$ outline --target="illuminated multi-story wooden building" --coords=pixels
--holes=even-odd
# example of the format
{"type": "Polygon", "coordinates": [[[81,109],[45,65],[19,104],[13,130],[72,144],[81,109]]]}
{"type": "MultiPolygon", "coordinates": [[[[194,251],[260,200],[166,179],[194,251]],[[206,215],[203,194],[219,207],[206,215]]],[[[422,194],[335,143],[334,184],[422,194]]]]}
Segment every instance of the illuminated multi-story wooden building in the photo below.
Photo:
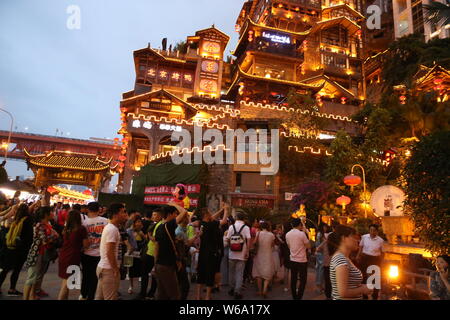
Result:
{"type": "MultiPolygon", "coordinates": [[[[135,52],[136,81],[134,90],[124,94],[121,104],[122,126],[120,133],[124,135],[121,166],[122,192],[129,192],[133,177],[139,175],[139,169],[149,163],[164,161],[175,149],[169,138],[172,132],[183,129],[192,131],[194,127],[226,129],[269,129],[282,120],[291,117],[287,98],[290,90],[309,95],[316,100],[319,107],[316,116],[329,119],[322,133],[328,137],[341,129],[353,134],[357,134],[359,129],[349,117],[356,112],[365,98],[362,65],[363,51],[360,6],[356,0],[343,1],[295,0],[251,0],[244,3],[236,24],[239,40],[233,53],[235,58],[230,65],[224,63],[222,54],[230,38],[213,27],[197,32],[195,36],[187,38],[187,47],[184,53],[146,48],[135,52]]],[[[284,198],[280,175],[264,176],[260,174],[261,165],[210,165],[210,176],[204,183],[209,186],[208,192],[231,200],[234,206],[256,206],[276,209],[284,198]]],[[[327,150],[306,149],[297,151],[326,155],[327,150]]]]}
{"type": "Polygon", "coordinates": [[[149,46],[145,48],[134,52],[134,57],[136,77],[134,90],[124,93],[120,106],[122,114],[122,126],[119,132],[124,136],[122,149],[120,185],[125,192],[130,190],[133,176],[137,174],[142,166],[146,165],[154,155],[175,149],[170,138],[173,131],[180,131],[184,129],[192,130],[195,125],[203,126],[222,127],[211,121],[219,112],[212,110],[208,111],[201,105],[196,108],[195,103],[210,104],[219,104],[222,88],[222,79],[224,68],[223,54],[229,40],[228,36],[214,27],[196,32],[195,36],[187,37],[185,50],[179,51],[154,49],[149,46]]]}

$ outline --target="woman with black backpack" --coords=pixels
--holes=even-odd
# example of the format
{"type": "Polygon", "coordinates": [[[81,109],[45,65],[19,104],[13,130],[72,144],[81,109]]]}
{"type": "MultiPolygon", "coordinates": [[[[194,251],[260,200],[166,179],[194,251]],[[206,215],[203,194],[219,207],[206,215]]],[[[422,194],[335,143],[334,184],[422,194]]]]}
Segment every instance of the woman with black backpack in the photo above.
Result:
{"type": "Polygon", "coordinates": [[[20,296],[23,294],[17,290],[16,287],[20,272],[27,258],[27,255],[33,240],[33,222],[31,217],[29,214],[29,207],[25,204],[20,204],[16,210],[14,220],[10,227],[6,237],[3,260],[3,269],[0,275],[0,289],[10,270],[12,273],[10,279],[10,288],[7,295],[10,296],[20,296]]]}

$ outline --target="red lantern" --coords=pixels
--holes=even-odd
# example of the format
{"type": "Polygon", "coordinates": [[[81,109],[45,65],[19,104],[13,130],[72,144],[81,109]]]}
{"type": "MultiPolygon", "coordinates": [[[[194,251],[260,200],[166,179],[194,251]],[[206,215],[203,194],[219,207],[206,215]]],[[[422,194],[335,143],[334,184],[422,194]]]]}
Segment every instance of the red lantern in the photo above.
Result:
{"type": "Polygon", "coordinates": [[[83,191],[84,196],[85,195],[92,196],[92,191],[88,189],[84,190],[86,191],[83,191]]]}
{"type": "Polygon", "coordinates": [[[442,84],[443,80],[444,79],[438,78],[437,79],[433,79],[435,80],[433,81],[435,85],[439,85],[442,84]]]}
{"type": "Polygon", "coordinates": [[[400,103],[402,104],[406,104],[406,98],[407,100],[406,96],[402,95],[399,99],[400,99],[400,103]]]}
{"type": "Polygon", "coordinates": [[[344,183],[349,186],[353,187],[358,185],[361,184],[361,177],[353,175],[349,175],[344,178],[344,183]]]}
{"type": "Polygon", "coordinates": [[[341,100],[341,104],[346,104],[347,98],[346,97],[342,97],[341,100]]]}
{"type": "Polygon", "coordinates": [[[336,203],[344,208],[342,209],[345,210],[345,207],[349,204],[351,203],[351,199],[349,197],[345,196],[340,196],[342,197],[337,198],[336,203]]]}
{"type": "Polygon", "coordinates": [[[120,157],[119,155],[119,160],[123,162],[127,159],[127,157],[123,155],[121,155],[120,157]]]}
{"type": "Polygon", "coordinates": [[[252,42],[254,38],[254,31],[249,31],[248,40],[250,42],[252,42]]]}
{"type": "Polygon", "coordinates": [[[120,109],[122,113],[123,113],[127,112],[127,108],[125,107],[121,107],[120,109]]]}
{"type": "Polygon", "coordinates": [[[120,168],[124,168],[125,166],[126,165],[122,162],[121,162],[118,164],[120,168]]]}

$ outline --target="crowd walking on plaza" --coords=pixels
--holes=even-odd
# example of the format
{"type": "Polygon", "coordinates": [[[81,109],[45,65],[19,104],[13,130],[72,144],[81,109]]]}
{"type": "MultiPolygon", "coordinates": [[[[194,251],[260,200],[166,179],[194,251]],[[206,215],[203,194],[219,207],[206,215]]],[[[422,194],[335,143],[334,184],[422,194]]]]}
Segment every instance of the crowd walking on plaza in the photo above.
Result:
{"type": "MultiPolygon", "coordinates": [[[[213,300],[215,293],[227,286],[230,299],[243,300],[249,287],[254,286],[260,299],[270,299],[271,290],[276,284],[283,283],[286,291],[290,289],[292,300],[303,300],[310,270],[315,269],[315,286],[325,299],[344,300],[380,299],[379,290],[366,284],[369,266],[381,266],[383,259],[383,240],[378,234],[378,225],[371,225],[369,233],[361,236],[351,227],[337,224],[329,225],[321,224],[315,237],[311,236],[304,218],[290,218],[283,224],[275,225],[267,221],[249,221],[244,211],[234,210],[226,203],[215,213],[204,207],[189,213],[180,203],[172,202],[143,214],[136,211],[127,211],[125,204],[117,203],[106,208],[95,202],[84,205],[69,206],[58,203],[53,206],[42,206],[41,202],[23,203],[16,197],[0,206],[0,295],[22,296],[24,300],[35,300],[49,295],[42,289],[50,263],[57,262],[61,285],[58,300],[68,300],[74,273],[81,269],[80,300],[120,300],[119,288],[121,281],[129,282],[128,295],[136,294],[139,300],[187,300],[192,288],[196,300],[213,300]],[[16,287],[22,268],[27,271],[23,293],[16,287]],[[1,287],[10,273],[10,289],[2,293],[1,287]]],[[[450,300],[450,290],[448,268],[450,261],[448,256],[437,257],[436,270],[431,276],[431,299],[450,300]]]]}

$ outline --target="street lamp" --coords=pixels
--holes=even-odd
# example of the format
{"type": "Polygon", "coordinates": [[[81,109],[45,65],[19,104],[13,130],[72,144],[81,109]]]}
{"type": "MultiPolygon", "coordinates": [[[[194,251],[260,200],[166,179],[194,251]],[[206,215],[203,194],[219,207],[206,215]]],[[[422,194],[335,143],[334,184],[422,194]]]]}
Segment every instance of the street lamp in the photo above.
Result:
{"type": "MultiPolygon", "coordinates": [[[[354,176],[354,169],[357,167],[361,168],[363,175],[363,194],[365,198],[366,195],[366,185],[365,172],[364,167],[358,164],[356,164],[352,167],[351,172],[351,176],[344,178],[344,183],[352,187],[360,184],[362,179],[358,178],[360,177],[354,176]]],[[[367,217],[367,212],[366,199],[364,198],[363,200],[364,206],[364,213],[366,219],[367,217]]]]}
{"type": "Polygon", "coordinates": [[[5,150],[4,161],[6,162],[8,154],[8,149],[10,144],[11,138],[14,122],[14,118],[11,113],[6,110],[2,108],[0,108],[0,111],[2,111],[6,113],[11,118],[11,122],[10,129],[6,146],[5,145],[5,150]]]}

